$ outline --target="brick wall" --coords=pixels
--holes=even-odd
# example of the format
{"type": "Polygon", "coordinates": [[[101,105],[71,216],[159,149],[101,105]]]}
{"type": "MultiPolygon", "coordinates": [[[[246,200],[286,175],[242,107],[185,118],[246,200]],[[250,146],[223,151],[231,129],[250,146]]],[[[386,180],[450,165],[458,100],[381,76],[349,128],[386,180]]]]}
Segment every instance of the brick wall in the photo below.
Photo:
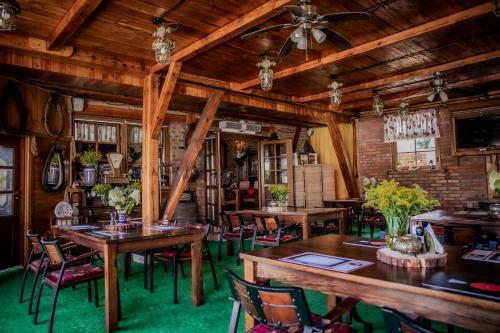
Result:
{"type": "Polygon", "coordinates": [[[452,156],[452,137],[451,118],[449,110],[444,109],[439,111],[438,115],[441,138],[437,140],[437,147],[439,148],[440,166],[438,170],[401,171],[395,171],[393,167],[392,150],[392,144],[383,143],[383,118],[362,117],[359,122],[358,142],[359,164],[359,171],[360,177],[374,177],[378,180],[387,179],[395,179],[405,186],[417,184],[427,190],[430,194],[441,202],[442,208],[447,209],[463,209],[465,202],[469,200],[486,199],[488,195],[487,190],[486,161],[487,155],[469,156],[458,157],[452,156]]]}

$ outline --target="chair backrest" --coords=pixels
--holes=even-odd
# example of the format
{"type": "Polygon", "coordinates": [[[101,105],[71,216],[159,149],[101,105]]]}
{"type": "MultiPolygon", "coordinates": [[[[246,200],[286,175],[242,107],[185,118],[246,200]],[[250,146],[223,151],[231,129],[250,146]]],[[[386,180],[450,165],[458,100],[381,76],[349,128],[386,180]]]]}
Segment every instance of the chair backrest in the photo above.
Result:
{"type": "Polygon", "coordinates": [[[42,254],[43,253],[43,249],[41,244],[40,241],[40,235],[36,234],[31,232],[31,230],[28,230],[27,233],[27,238],[29,243],[30,243],[33,254],[38,255],[42,254]]]}
{"type": "Polygon", "coordinates": [[[309,327],[313,325],[310,311],[305,296],[304,292],[301,288],[291,287],[266,287],[247,282],[230,270],[226,268],[225,273],[235,302],[240,302],[244,310],[259,322],[277,329],[284,328],[295,327],[301,325],[309,327]]]}
{"type": "Polygon", "coordinates": [[[50,264],[55,265],[63,263],[67,260],[66,259],[61,249],[58,241],[57,240],[49,241],[41,240],[41,244],[46,256],[48,257],[50,264]]]}
{"type": "Polygon", "coordinates": [[[256,215],[252,218],[254,218],[254,222],[258,231],[261,232],[268,231],[272,232],[277,231],[280,227],[280,222],[278,216],[266,216],[256,215]]]}
{"type": "Polygon", "coordinates": [[[435,331],[426,328],[409,318],[403,314],[393,309],[388,308],[384,307],[382,310],[386,331],[388,333],[434,333],[435,331]]]}
{"type": "Polygon", "coordinates": [[[223,225],[228,231],[232,231],[234,229],[238,229],[242,227],[243,225],[243,219],[240,214],[233,214],[229,215],[223,212],[220,214],[223,225]]]}
{"type": "Polygon", "coordinates": [[[474,228],[472,227],[455,227],[452,229],[453,241],[453,245],[461,246],[468,245],[472,245],[477,242],[476,241],[476,232],[474,228]]]}

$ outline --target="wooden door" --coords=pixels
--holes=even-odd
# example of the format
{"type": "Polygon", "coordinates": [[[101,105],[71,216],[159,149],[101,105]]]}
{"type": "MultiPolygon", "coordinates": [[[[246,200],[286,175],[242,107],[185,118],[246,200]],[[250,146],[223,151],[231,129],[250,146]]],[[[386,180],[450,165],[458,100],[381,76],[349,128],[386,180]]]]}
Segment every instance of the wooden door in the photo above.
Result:
{"type": "Polygon", "coordinates": [[[204,166],[206,186],[205,190],[206,192],[206,219],[215,225],[219,225],[219,214],[221,207],[221,196],[220,173],[220,135],[219,131],[214,133],[208,133],[204,146],[205,152],[205,161],[204,166]]]}
{"type": "Polygon", "coordinates": [[[18,264],[20,244],[19,246],[20,216],[20,204],[19,200],[20,176],[20,167],[19,163],[20,147],[19,137],[6,136],[0,135],[0,269],[11,267],[18,264]]]}

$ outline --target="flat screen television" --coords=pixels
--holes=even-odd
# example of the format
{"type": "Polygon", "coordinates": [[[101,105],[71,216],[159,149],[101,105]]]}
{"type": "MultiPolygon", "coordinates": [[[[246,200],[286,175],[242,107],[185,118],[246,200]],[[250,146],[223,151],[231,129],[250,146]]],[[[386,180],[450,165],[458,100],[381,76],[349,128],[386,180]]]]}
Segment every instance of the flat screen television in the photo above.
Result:
{"type": "Polygon", "coordinates": [[[490,151],[500,149],[500,113],[498,114],[492,114],[460,118],[455,118],[455,147],[457,152],[465,150],[490,151]]]}

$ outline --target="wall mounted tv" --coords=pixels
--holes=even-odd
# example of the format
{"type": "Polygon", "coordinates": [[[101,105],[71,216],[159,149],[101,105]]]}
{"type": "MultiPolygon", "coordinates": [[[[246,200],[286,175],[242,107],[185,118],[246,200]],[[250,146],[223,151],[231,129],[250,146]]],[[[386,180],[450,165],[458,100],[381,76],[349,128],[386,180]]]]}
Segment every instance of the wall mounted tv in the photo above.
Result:
{"type": "Polygon", "coordinates": [[[499,113],[474,116],[462,117],[454,117],[455,151],[459,156],[461,152],[469,154],[495,153],[500,150],[500,113],[499,113]]]}

